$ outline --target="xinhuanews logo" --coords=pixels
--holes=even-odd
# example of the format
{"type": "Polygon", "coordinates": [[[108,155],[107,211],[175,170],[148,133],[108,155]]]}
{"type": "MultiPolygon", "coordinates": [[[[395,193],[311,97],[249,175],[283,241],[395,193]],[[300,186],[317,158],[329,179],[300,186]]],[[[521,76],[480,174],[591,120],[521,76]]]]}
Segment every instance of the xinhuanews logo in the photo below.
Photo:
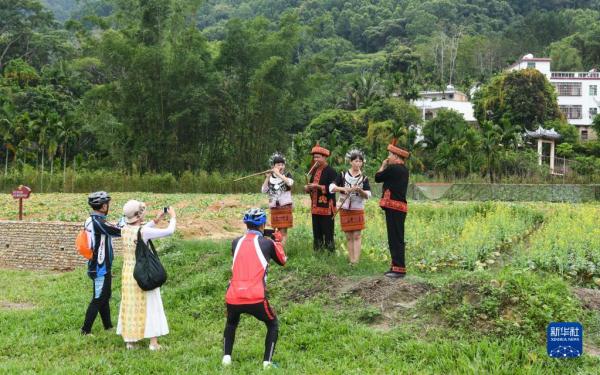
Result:
{"type": "Polygon", "coordinates": [[[583,353],[583,328],[581,324],[577,322],[551,322],[547,328],[547,352],[550,357],[557,358],[575,358],[581,356],[583,353]]]}

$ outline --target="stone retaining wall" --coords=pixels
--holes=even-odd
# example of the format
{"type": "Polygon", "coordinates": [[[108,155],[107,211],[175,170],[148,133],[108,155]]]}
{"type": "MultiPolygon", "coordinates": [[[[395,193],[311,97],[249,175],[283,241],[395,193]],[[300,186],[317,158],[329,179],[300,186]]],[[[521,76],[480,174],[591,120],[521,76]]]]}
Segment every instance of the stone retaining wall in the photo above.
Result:
{"type": "MultiPolygon", "coordinates": [[[[80,223],[48,222],[0,221],[0,267],[24,269],[40,269],[62,271],[72,270],[77,267],[83,267],[88,261],[78,253],[75,247],[75,239],[82,226],[80,223]]],[[[120,240],[113,241],[115,252],[119,253],[120,240]]]]}

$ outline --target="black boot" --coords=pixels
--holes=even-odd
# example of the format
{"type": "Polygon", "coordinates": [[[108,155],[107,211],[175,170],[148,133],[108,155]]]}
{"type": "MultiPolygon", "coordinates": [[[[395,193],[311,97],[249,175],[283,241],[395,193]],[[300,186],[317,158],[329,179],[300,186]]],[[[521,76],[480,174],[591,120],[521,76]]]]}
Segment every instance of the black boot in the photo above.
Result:
{"type": "Polygon", "coordinates": [[[391,270],[389,271],[384,273],[385,276],[390,278],[397,279],[403,278],[406,276],[405,273],[395,272],[391,270]]]}
{"type": "Polygon", "coordinates": [[[391,269],[383,275],[392,278],[404,278],[406,274],[405,263],[405,247],[406,243],[404,242],[399,246],[399,251],[394,258],[397,258],[392,260],[391,269]]]}

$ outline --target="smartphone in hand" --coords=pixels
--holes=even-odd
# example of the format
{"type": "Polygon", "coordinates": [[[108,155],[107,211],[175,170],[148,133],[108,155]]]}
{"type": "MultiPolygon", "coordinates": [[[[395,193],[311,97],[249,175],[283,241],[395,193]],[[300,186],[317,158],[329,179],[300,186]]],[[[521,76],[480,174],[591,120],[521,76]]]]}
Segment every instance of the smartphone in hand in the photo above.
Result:
{"type": "Polygon", "coordinates": [[[163,207],[163,213],[166,214],[168,213],[169,207],[163,207]]]}

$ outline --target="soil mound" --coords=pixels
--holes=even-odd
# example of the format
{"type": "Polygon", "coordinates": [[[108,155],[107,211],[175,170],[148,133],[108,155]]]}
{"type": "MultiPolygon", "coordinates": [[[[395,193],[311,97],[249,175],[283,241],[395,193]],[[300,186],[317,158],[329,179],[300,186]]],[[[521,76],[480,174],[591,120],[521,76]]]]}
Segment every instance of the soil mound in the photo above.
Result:
{"type": "Polygon", "coordinates": [[[392,279],[381,276],[363,279],[353,284],[347,284],[341,291],[343,294],[356,295],[360,297],[367,303],[380,307],[384,313],[389,310],[408,309],[415,307],[418,301],[432,289],[430,285],[420,282],[409,281],[405,279],[392,279]]]}

